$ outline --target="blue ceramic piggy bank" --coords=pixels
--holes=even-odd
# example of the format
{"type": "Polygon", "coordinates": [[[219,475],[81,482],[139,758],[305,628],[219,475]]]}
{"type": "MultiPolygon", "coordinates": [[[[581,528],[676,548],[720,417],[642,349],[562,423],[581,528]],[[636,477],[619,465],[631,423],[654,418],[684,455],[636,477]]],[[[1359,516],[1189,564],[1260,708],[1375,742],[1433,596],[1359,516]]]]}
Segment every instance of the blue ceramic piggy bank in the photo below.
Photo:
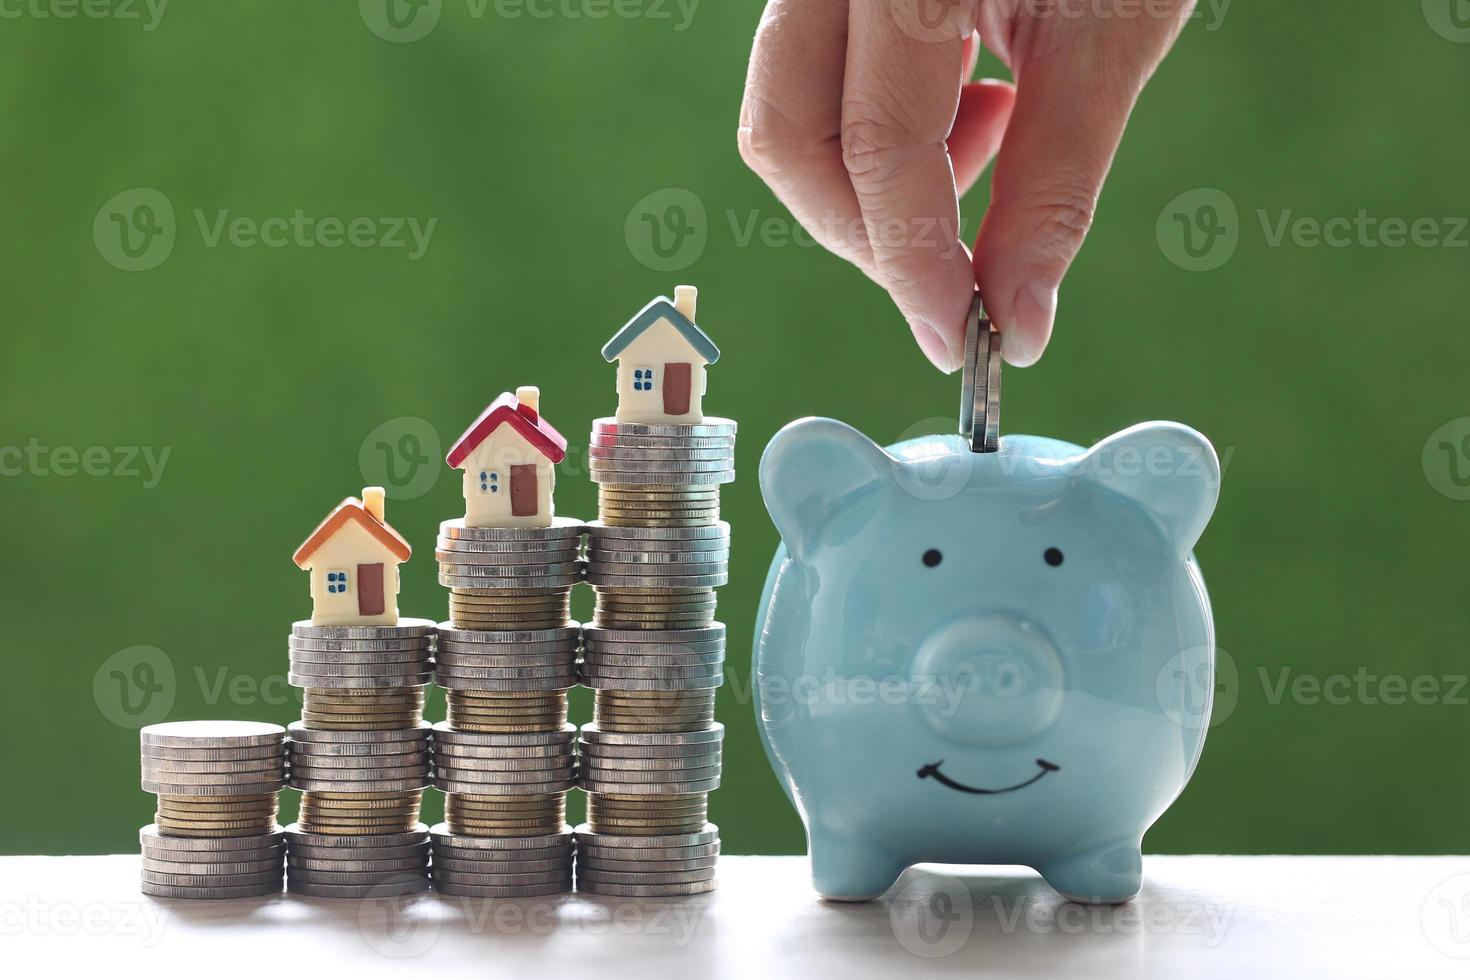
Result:
{"type": "Polygon", "coordinates": [[[1132,898],[1141,886],[1140,838],[1183,789],[1201,753],[1213,682],[1213,628],[1206,590],[1191,552],[1216,505],[1220,474],[1217,456],[1202,435],[1182,425],[1155,422],[1126,429],[1088,450],[1046,438],[1007,436],[996,453],[976,454],[957,436],[929,436],[884,449],[844,423],[810,418],[789,425],[774,437],[761,460],[761,492],[783,542],[769,570],[756,631],[757,717],[772,764],[807,827],[815,890],[829,899],[863,900],[879,896],[914,862],[1022,864],[1034,868],[1063,896],[1108,904],[1132,898]]]}

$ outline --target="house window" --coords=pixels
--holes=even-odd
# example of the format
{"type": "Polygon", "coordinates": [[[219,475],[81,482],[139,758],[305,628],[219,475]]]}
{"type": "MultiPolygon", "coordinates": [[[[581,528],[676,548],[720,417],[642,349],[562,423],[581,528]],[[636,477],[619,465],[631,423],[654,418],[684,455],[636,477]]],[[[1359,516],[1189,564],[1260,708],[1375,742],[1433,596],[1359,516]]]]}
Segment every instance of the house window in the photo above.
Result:
{"type": "Polygon", "coordinates": [[[348,573],[345,571],[329,571],[327,574],[327,588],[329,594],[337,594],[346,593],[348,589],[348,573]]]}
{"type": "Polygon", "coordinates": [[[498,473],[491,471],[480,471],[479,475],[480,487],[482,493],[498,493],[498,473]]]}
{"type": "Polygon", "coordinates": [[[634,376],[634,391],[652,391],[653,387],[655,371],[651,368],[641,368],[635,369],[634,376]]]}

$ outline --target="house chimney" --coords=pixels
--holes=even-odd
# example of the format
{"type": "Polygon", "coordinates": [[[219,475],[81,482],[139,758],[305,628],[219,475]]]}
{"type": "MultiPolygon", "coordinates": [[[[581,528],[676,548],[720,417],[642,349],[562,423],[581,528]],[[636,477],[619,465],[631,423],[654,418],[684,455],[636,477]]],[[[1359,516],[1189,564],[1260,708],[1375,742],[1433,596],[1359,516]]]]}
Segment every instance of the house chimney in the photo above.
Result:
{"type": "Polygon", "coordinates": [[[539,419],[539,388],[535,386],[519,386],[516,391],[517,405],[519,413],[533,422],[539,419]]]}
{"type": "Polygon", "coordinates": [[[698,291],[694,285],[677,285],[675,291],[675,308],[692,323],[695,322],[696,303],[698,291]]]}
{"type": "Polygon", "coordinates": [[[367,513],[380,523],[385,522],[385,491],[383,487],[365,487],[362,491],[363,506],[367,513]]]}

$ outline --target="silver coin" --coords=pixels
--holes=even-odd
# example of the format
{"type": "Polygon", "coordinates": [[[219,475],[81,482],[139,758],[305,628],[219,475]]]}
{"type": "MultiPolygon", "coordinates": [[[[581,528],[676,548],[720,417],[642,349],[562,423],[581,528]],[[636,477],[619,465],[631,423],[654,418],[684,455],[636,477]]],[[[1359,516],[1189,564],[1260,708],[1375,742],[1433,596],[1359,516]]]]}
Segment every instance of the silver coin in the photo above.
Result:
{"type": "Polygon", "coordinates": [[[495,770],[474,766],[441,764],[436,766],[436,775],[452,782],[481,784],[484,788],[480,791],[484,795],[495,795],[490,787],[505,788],[508,793],[515,793],[516,785],[548,783],[571,779],[573,774],[572,758],[568,757],[558,763],[538,768],[523,767],[495,770]]]}
{"type": "Polygon", "coordinates": [[[620,456],[603,456],[593,455],[589,457],[589,468],[594,472],[599,470],[617,472],[622,471],[655,474],[688,474],[731,471],[734,467],[734,458],[732,453],[706,459],[660,458],[630,459],[620,456]]]}
{"type": "Polygon", "coordinates": [[[280,882],[268,882],[254,885],[232,886],[188,886],[166,885],[144,881],[140,883],[140,892],[151,897],[208,900],[234,899],[266,896],[279,894],[281,890],[280,882]]]}
{"type": "Polygon", "coordinates": [[[716,879],[691,883],[655,885],[626,885],[597,881],[583,881],[578,878],[578,891],[609,897],[642,898],[654,898],[677,897],[708,893],[716,890],[716,879]]]}
{"type": "Polygon", "coordinates": [[[602,644],[631,644],[646,643],[671,644],[696,643],[710,641],[723,641],[727,635],[724,623],[716,622],[704,628],[662,631],[619,629],[583,626],[583,636],[587,642],[602,644]]]}
{"type": "Polygon", "coordinates": [[[188,762],[246,762],[272,758],[279,754],[279,750],[275,742],[267,745],[238,748],[174,748],[148,745],[141,747],[141,758],[163,761],[188,762]]]}
{"type": "Polygon", "coordinates": [[[572,890],[571,880],[567,879],[540,885],[516,886],[477,886],[450,881],[434,883],[436,890],[447,896],[473,898],[522,898],[546,896],[567,893],[572,890]]]}
{"type": "Polygon", "coordinates": [[[414,870],[427,867],[429,862],[429,853],[421,855],[413,855],[397,858],[380,858],[364,860],[312,858],[295,854],[291,855],[288,868],[295,870],[318,872],[348,872],[379,874],[386,872],[414,870]]]}
{"type": "Polygon", "coordinates": [[[258,874],[280,870],[283,866],[285,850],[281,850],[264,858],[245,861],[178,861],[145,854],[140,857],[143,870],[180,875],[203,875],[258,874]]]}
{"type": "Polygon", "coordinates": [[[558,873],[570,874],[573,865],[572,852],[569,848],[564,854],[556,858],[515,860],[468,860],[435,854],[433,869],[436,876],[443,871],[479,874],[537,874],[558,873]]]}
{"type": "MultiPolygon", "coordinates": [[[[178,867],[197,865],[222,866],[242,865],[251,866],[263,866],[284,860],[286,848],[283,842],[268,848],[197,850],[169,849],[146,844],[140,847],[140,859],[146,863],[155,863],[161,866],[178,867]]],[[[186,841],[203,841],[235,840],[239,838],[179,838],[186,841]]]]}
{"type": "Polygon", "coordinates": [[[576,574],[581,569],[581,562],[574,559],[553,563],[518,566],[440,561],[439,567],[441,574],[459,577],[523,579],[539,584],[543,581],[576,574]]]}
{"type": "Polygon", "coordinates": [[[435,669],[439,678],[452,678],[502,680],[527,679],[564,675],[571,672],[575,661],[569,654],[558,663],[544,663],[532,666],[495,665],[491,666],[467,666],[460,664],[441,664],[435,669]]]}
{"type": "Polygon", "coordinates": [[[428,831],[436,847],[443,846],[469,850],[533,850],[566,846],[574,842],[573,829],[565,824],[558,833],[510,838],[495,838],[477,837],[453,834],[447,823],[442,822],[435,825],[428,831]]]}
{"type": "Polygon", "coordinates": [[[600,560],[588,560],[588,575],[640,576],[651,576],[661,578],[675,576],[697,576],[723,574],[728,573],[728,561],[716,560],[699,562],[659,563],[636,562],[630,563],[600,560]]]}
{"type": "Polygon", "coordinates": [[[440,537],[452,540],[472,540],[506,542],[518,541],[537,542],[547,542],[563,540],[576,540],[584,533],[585,523],[573,517],[559,516],[554,518],[551,527],[466,527],[463,518],[455,518],[441,522],[439,531],[440,537]]]}
{"type": "Polygon", "coordinates": [[[288,651],[323,653],[408,653],[432,649],[433,634],[424,634],[410,637],[385,639],[359,639],[355,640],[306,638],[293,635],[288,636],[288,651]]]}
{"type": "Polygon", "coordinates": [[[985,312],[981,298],[978,292],[973,299],[967,319],[965,348],[962,366],[962,384],[960,414],[960,434],[970,442],[972,453],[992,453],[998,451],[1001,359],[1001,336],[994,328],[985,312]]]}
{"type": "Polygon", "coordinates": [[[610,652],[599,650],[588,650],[583,652],[583,662],[585,667],[603,670],[619,668],[719,668],[725,661],[725,651],[721,649],[713,652],[656,654],[610,652]]]}
{"type": "Polygon", "coordinates": [[[295,845],[290,848],[291,859],[338,861],[345,860],[388,860],[413,859],[427,861],[431,851],[430,844],[425,844],[396,847],[378,847],[367,849],[358,849],[311,847],[303,845],[295,845]],[[361,853],[362,857],[354,856],[361,853]]]}
{"type": "Polygon", "coordinates": [[[686,745],[702,743],[720,743],[724,734],[724,725],[715,721],[709,727],[693,732],[665,733],[624,733],[603,731],[595,722],[581,726],[580,732],[583,742],[617,746],[672,745],[686,745]]]}
{"type": "Polygon", "coordinates": [[[590,858],[584,854],[583,861],[585,866],[603,872],[635,872],[652,873],[683,872],[712,869],[718,865],[718,854],[703,857],[666,860],[641,860],[590,858]]]}
{"type": "MultiPolygon", "coordinates": [[[[691,565],[716,562],[728,563],[730,555],[728,547],[703,551],[610,550],[599,548],[589,550],[587,564],[591,567],[602,565],[663,566],[691,565]]],[[[635,542],[627,541],[622,543],[631,545],[635,542]]]]}
{"type": "MultiPolygon", "coordinates": [[[[470,864],[513,864],[523,861],[554,861],[570,864],[575,853],[569,837],[565,844],[552,848],[497,849],[492,847],[478,848],[459,848],[436,844],[433,853],[433,861],[439,862],[448,860],[470,864]]],[[[490,842],[506,840],[514,841],[520,838],[483,837],[475,839],[490,842]]]]}
{"type": "Polygon", "coordinates": [[[446,641],[452,644],[470,646],[479,645],[494,646],[505,645],[576,642],[580,635],[580,626],[573,622],[566,625],[550,629],[493,631],[458,629],[447,621],[438,626],[441,643],[446,641]]]}
{"type": "Polygon", "coordinates": [[[268,781],[237,782],[191,783],[170,780],[165,782],[145,777],[141,781],[141,788],[145,792],[161,796],[180,796],[221,797],[255,795],[268,795],[281,789],[285,782],[280,778],[273,778],[268,781]]]}
{"type": "Polygon", "coordinates": [[[517,577],[479,575],[439,572],[437,579],[440,585],[450,588],[479,589],[501,588],[508,589],[537,588],[548,588],[573,585],[581,580],[580,564],[577,571],[555,576],[517,577]]]}
{"type": "Polygon", "coordinates": [[[227,779],[245,776],[256,773],[268,773],[278,768],[284,757],[274,754],[268,757],[247,760],[225,761],[174,760],[145,756],[141,759],[143,771],[161,775],[172,773],[187,774],[191,776],[223,776],[227,779]]]}
{"type": "Polygon", "coordinates": [[[513,679],[468,678],[445,674],[437,678],[437,685],[447,691],[480,692],[488,694],[547,693],[567,691],[576,686],[578,679],[574,671],[565,673],[540,677],[528,677],[513,679]]]}
{"type": "Polygon", "coordinates": [[[679,471],[681,467],[696,467],[700,469],[719,468],[732,468],[734,464],[734,448],[688,448],[658,449],[618,447],[594,447],[589,450],[589,460],[594,464],[605,468],[626,469],[637,469],[650,465],[665,470],[679,471]]]}
{"type": "Polygon", "coordinates": [[[585,757],[594,752],[604,759],[639,759],[672,758],[679,759],[704,755],[718,754],[723,751],[720,743],[697,743],[677,745],[598,746],[582,745],[580,750],[585,757]]]}
{"type": "Polygon", "coordinates": [[[288,892],[305,897],[358,899],[391,897],[429,891],[432,886],[428,878],[411,875],[402,880],[396,879],[369,885],[334,885],[292,880],[288,878],[286,888],[288,892]]]}
{"type": "Polygon", "coordinates": [[[416,753],[366,756],[321,756],[294,752],[290,760],[293,771],[307,769],[355,772],[378,771],[388,769],[398,769],[428,764],[430,757],[428,750],[416,753]]]}
{"type": "Polygon", "coordinates": [[[723,686],[724,673],[674,678],[637,678],[621,677],[607,678],[594,673],[584,672],[581,676],[581,684],[596,691],[663,692],[677,693],[712,690],[723,686]]]}
{"type": "Polygon", "coordinates": [[[302,831],[297,823],[289,825],[282,829],[289,847],[300,846],[367,849],[379,847],[400,847],[429,841],[429,827],[419,822],[414,830],[372,835],[325,835],[302,831]]]}
{"type": "Polygon", "coordinates": [[[564,669],[576,661],[576,650],[575,646],[563,646],[556,649],[529,652],[508,648],[505,653],[489,654],[479,652],[467,653],[448,651],[436,662],[436,670],[453,672],[473,668],[505,670],[520,668],[536,668],[555,667],[564,669]]]}
{"type": "Polygon", "coordinates": [[[494,645],[480,644],[456,644],[440,652],[436,663],[449,664],[491,666],[509,666],[517,656],[529,662],[533,660],[555,662],[565,657],[574,657],[578,646],[575,637],[564,640],[536,643],[494,645]]]}
{"type": "MultiPolygon", "coordinates": [[[[594,759],[584,759],[580,774],[582,782],[639,784],[639,788],[629,790],[630,795],[647,792],[640,787],[645,783],[680,784],[695,782],[705,782],[721,777],[721,767],[719,759],[708,765],[696,767],[691,763],[668,769],[639,769],[629,768],[617,761],[594,759]]],[[[604,792],[619,792],[616,790],[604,790],[604,792]]]]}
{"type": "Polygon", "coordinates": [[[399,677],[421,674],[431,665],[429,658],[403,663],[354,664],[329,664],[309,662],[303,663],[292,657],[289,663],[291,672],[303,677],[313,677],[317,676],[362,678],[399,677]]]}
{"type": "Polygon", "coordinates": [[[682,773],[693,770],[703,770],[720,771],[720,754],[708,755],[689,755],[683,758],[675,757],[651,758],[620,758],[616,760],[584,760],[585,767],[590,768],[598,767],[602,770],[617,773],[657,773],[665,775],[672,773],[682,773]]]}
{"type": "Polygon", "coordinates": [[[589,441],[589,450],[634,451],[642,450],[664,452],[686,450],[710,450],[732,452],[736,442],[735,436],[691,437],[655,437],[624,435],[612,433],[594,433],[589,441]]]}
{"type": "Polygon", "coordinates": [[[439,722],[433,726],[435,750],[445,745],[488,746],[502,746],[560,745],[569,743],[575,736],[577,729],[575,725],[564,723],[554,731],[515,733],[489,733],[458,731],[451,728],[447,722],[439,722]]]}
{"type": "Polygon", "coordinates": [[[231,851],[260,850],[279,846],[286,840],[284,831],[278,830],[270,833],[226,838],[189,838],[169,836],[161,833],[155,824],[148,824],[139,829],[139,840],[141,845],[162,850],[209,851],[231,851]]]}
{"type": "Polygon", "coordinates": [[[646,680],[661,680],[702,679],[721,675],[724,666],[720,661],[690,664],[674,664],[642,662],[633,666],[609,664],[592,660],[584,660],[582,667],[583,676],[611,680],[620,678],[646,680]]]}
{"type": "Polygon", "coordinates": [[[607,587],[638,588],[713,588],[722,586],[728,583],[728,571],[720,574],[680,576],[673,575],[661,576],[649,575],[641,576],[605,574],[592,572],[588,574],[586,580],[589,584],[607,587]]]}
{"type": "Polygon", "coordinates": [[[682,795],[712,792],[719,788],[720,780],[718,775],[700,780],[684,779],[673,779],[662,782],[653,782],[633,779],[631,774],[623,773],[611,774],[599,769],[596,774],[584,770],[578,774],[577,785],[587,793],[626,795],[682,795]]]}
{"type": "Polygon", "coordinates": [[[435,550],[460,554],[492,556],[503,556],[508,561],[544,560],[546,556],[576,550],[581,545],[581,534],[548,541],[525,541],[483,540],[441,537],[436,539],[435,550]]]}
{"type": "Polygon", "coordinates": [[[331,885],[374,885],[406,878],[419,876],[428,879],[428,864],[420,868],[406,870],[373,872],[363,871],[319,871],[300,868],[287,868],[287,879],[292,884],[331,885]]]}
{"type": "Polygon", "coordinates": [[[308,620],[293,622],[292,635],[299,638],[333,640],[400,640],[412,637],[427,637],[433,634],[433,624],[430,620],[414,618],[401,618],[397,624],[379,625],[357,625],[315,626],[308,620]]]}
{"type": "Polygon", "coordinates": [[[427,738],[410,742],[347,743],[323,743],[292,741],[289,759],[312,760],[314,765],[378,765],[380,760],[408,759],[430,750],[427,738]]]}
{"type": "Polygon", "coordinates": [[[140,743],[145,749],[150,746],[166,748],[232,748],[275,745],[283,741],[285,729],[278,725],[260,722],[199,720],[193,721],[165,722],[146,726],[140,730],[140,743]]]}
{"type": "Polygon", "coordinates": [[[435,757],[448,760],[471,759],[510,761],[541,759],[570,754],[571,747],[548,746],[489,747],[445,745],[436,748],[435,757]]]}
{"type": "Polygon", "coordinates": [[[612,472],[594,466],[589,468],[593,481],[601,486],[695,486],[718,485],[734,482],[736,477],[733,469],[714,472],[701,472],[689,474],[670,473],[612,472]]]}
{"type": "Polygon", "coordinates": [[[565,792],[576,787],[574,780],[568,778],[542,783],[517,783],[513,790],[495,783],[473,782],[450,779],[441,774],[436,774],[432,783],[434,787],[445,793],[477,795],[548,795],[565,792]]]}
{"type": "Polygon", "coordinates": [[[405,675],[364,677],[354,676],[327,676],[301,673],[296,671],[288,671],[287,680],[292,686],[304,688],[360,690],[413,688],[426,686],[433,678],[429,671],[405,675]]]}
{"type": "Polygon", "coordinates": [[[354,780],[309,778],[293,773],[289,779],[289,785],[294,789],[312,792],[335,792],[372,794],[405,792],[426,788],[430,783],[427,772],[423,775],[410,778],[374,780],[354,780]]]}
{"type": "Polygon", "coordinates": [[[725,521],[718,521],[712,524],[686,527],[632,527],[607,524],[601,521],[591,521],[587,526],[590,541],[600,543],[611,541],[631,540],[640,542],[663,541],[683,542],[690,541],[722,541],[728,543],[731,535],[730,524],[725,521]]]}
{"type": "Polygon", "coordinates": [[[398,651],[363,654],[334,652],[313,652],[289,651],[289,663],[307,666],[324,667],[338,666],[349,667],[362,667],[382,665],[390,666],[409,664],[423,664],[432,660],[433,651],[427,648],[416,651],[398,651]]]}
{"type": "Polygon", "coordinates": [[[567,868],[549,872],[511,873],[483,873],[465,872],[446,869],[435,871],[434,878],[436,884],[463,887],[484,887],[495,888],[520,887],[554,887],[559,891],[570,890],[572,885],[572,869],[567,868]]]}
{"type": "Polygon", "coordinates": [[[597,418],[593,424],[593,435],[607,433],[622,436],[659,437],[692,437],[735,436],[738,427],[736,422],[725,418],[706,417],[699,423],[640,423],[620,422],[614,417],[597,418]]]}
{"type": "Polygon", "coordinates": [[[435,558],[442,568],[472,567],[495,570],[495,574],[526,575],[538,574],[544,569],[552,569],[577,561],[580,557],[580,549],[568,548],[557,552],[540,554],[523,560],[512,560],[507,552],[467,552],[442,549],[436,551],[435,558]]]}
{"type": "Polygon", "coordinates": [[[341,744],[407,742],[417,742],[427,740],[430,736],[433,727],[425,721],[415,727],[391,730],[336,730],[307,728],[302,722],[294,722],[289,725],[290,740],[299,743],[326,743],[341,744]]]}
{"type": "Polygon", "coordinates": [[[632,885],[663,885],[693,883],[709,880],[715,876],[716,870],[713,866],[687,870],[667,871],[622,871],[607,869],[595,865],[578,867],[579,880],[611,884],[632,885]]]}
{"type": "Polygon", "coordinates": [[[200,875],[178,874],[144,868],[140,871],[142,882],[159,885],[194,887],[230,887],[266,884],[274,880],[279,883],[283,869],[278,867],[259,872],[236,874],[200,875]]]}

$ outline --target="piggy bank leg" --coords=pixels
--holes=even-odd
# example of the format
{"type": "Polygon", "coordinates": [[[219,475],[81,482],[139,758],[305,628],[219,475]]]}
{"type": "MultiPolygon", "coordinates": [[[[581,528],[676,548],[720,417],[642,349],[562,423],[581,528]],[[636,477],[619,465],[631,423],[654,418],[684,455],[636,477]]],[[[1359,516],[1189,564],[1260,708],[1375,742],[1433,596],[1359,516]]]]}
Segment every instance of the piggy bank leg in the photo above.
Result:
{"type": "Polygon", "coordinates": [[[894,883],[907,867],[906,862],[882,851],[871,844],[814,830],[810,836],[813,887],[825,899],[839,901],[867,901],[882,895],[894,883]]]}
{"type": "Polygon", "coordinates": [[[1137,895],[1141,887],[1142,875],[1140,841],[1114,840],[1039,866],[1037,870],[1053,888],[1067,898],[1077,902],[1095,904],[1115,904],[1127,901],[1137,895]]]}

